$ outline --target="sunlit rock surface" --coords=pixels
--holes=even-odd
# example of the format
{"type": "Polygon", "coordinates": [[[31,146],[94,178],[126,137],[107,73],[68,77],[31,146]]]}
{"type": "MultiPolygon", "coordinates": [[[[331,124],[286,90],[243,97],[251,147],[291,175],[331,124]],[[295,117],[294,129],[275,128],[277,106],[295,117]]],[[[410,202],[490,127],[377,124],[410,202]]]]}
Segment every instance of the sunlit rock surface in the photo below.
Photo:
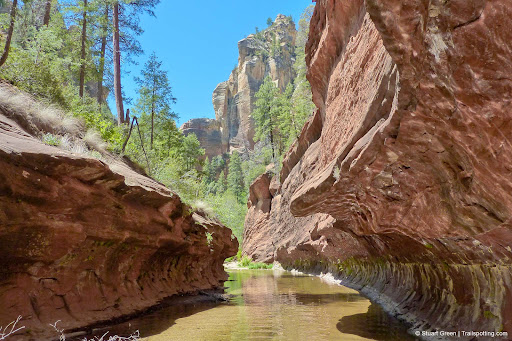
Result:
{"type": "Polygon", "coordinates": [[[288,17],[279,14],[271,27],[257,34],[252,34],[238,42],[239,58],[227,81],[218,84],[213,93],[212,100],[216,119],[221,137],[221,145],[213,145],[206,139],[198,136],[209,135],[206,133],[196,132],[201,143],[201,147],[205,149],[207,155],[221,155],[217,151],[221,148],[222,154],[236,149],[241,152],[254,148],[254,124],[251,114],[255,107],[256,98],[255,96],[266,76],[270,77],[282,91],[295,77],[293,66],[295,59],[295,46],[296,30],[294,22],[288,17]]]}
{"type": "MultiPolygon", "coordinates": [[[[279,260],[285,267],[303,269],[310,272],[331,271],[350,285],[375,299],[389,311],[420,329],[507,331],[512,335],[512,234],[510,222],[512,203],[511,143],[512,51],[512,32],[506,24],[512,15],[512,2],[503,0],[489,1],[340,1],[318,0],[312,20],[307,50],[308,74],[318,112],[305,126],[299,139],[287,154],[279,179],[268,180],[271,203],[257,206],[252,199],[245,227],[243,252],[263,261],[279,260]]],[[[261,178],[254,185],[261,186],[261,178]]]]}

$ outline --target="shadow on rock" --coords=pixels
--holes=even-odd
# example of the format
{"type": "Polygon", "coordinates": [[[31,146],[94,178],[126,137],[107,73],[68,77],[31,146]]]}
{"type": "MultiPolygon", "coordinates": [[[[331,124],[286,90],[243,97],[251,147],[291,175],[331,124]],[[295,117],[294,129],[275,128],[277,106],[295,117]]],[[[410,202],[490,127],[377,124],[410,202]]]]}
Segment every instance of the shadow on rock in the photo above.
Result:
{"type": "Polygon", "coordinates": [[[372,303],[368,309],[367,313],[346,316],[340,319],[336,327],[341,333],[356,335],[365,338],[381,341],[407,341],[418,340],[414,337],[407,334],[407,327],[395,318],[390,316],[377,305],[372,303]]]}

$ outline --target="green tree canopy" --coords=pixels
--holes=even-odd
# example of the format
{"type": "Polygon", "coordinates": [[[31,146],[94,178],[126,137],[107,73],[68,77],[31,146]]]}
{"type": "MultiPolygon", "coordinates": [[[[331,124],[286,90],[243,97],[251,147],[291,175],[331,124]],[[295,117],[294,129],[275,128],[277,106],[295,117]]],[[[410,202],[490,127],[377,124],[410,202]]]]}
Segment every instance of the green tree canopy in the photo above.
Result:
{"type": "Polygon", "coordinates": [[[274,135],[278,124],[276,108],[276,98],[279,93],[279,90],[269,76],[267,76],[256,94],[256,108],[251,115],[255,122],[255,140],[258,141],[269,138],[274,158],[276,155],[274,142],[274,135]]]}
{"type": "Polygon", "coordinates": [[[171,110],[171,104],[177,103],[172,94],[172,89],[169,83],[167,71],[161,69],[162,64],[153,52],[145,64],[140,77],[136,77],[135,80],[139,86],[139,98],[136,106],[137,110],[150,115],[150,149],[153,149],[154,143],[155,130],[165,134],[165,130],[168,126],[169,122],[179,117],[171,110]]]}
{"type": "Polygon", "coordinates": [[[237,200],[242,204],[246,199],[246,194],[244,188],[245,187],[243,174],[242,167],[242,162],[239,153],[235,150],[230,157],[228,179],[227,177],[228,185],[228,189],[232,194],[236,196],[237,200]]]}

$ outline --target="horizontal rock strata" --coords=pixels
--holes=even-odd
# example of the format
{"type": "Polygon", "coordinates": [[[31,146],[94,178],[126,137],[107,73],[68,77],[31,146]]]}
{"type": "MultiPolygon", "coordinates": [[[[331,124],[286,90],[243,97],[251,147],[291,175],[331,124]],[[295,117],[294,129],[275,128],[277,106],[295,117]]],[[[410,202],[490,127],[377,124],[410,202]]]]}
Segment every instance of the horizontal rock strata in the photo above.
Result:
{"type": "Polygon", "coordinates": [[[225,258],[236,253],[237,243],[227,228],[184,205],[178,196],[159,183],[134,171],[125,163],[107,154],[98,160],[46,145],[21,128],[20,124],[7,116],[15,117],[0,103],[0,326],[5,326],[19,315],[23,317],[21,324],[26,326],[24,338],[40,340],[51,336],[49,324],[60,320],[58,328],[71,329],[141,311],[172,295],[193,293],[199,290],[219,287],[227,277],[222,265],[225,258]]]}

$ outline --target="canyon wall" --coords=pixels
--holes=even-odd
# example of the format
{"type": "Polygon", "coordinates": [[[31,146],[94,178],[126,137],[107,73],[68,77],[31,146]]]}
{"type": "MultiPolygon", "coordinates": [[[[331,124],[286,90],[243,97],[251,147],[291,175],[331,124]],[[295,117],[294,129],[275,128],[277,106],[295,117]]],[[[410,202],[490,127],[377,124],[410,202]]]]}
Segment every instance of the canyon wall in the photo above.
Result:
{"type": "MultiPolygon", "coordinates": [[[[44,144],[33,136],[41,133],[36,124],[26,118],[31,114],[18,112],[2,100],[11,98],[16,94],[2,86],[0,100],[0,326],[5,326],[20,314],[23,318],[20,324],[25,326],[21,339],[41,340],[58,337],[48,324],[60,321],[58,327],[69,330],[139,312],[173,295],[195,293],[200,290],[222,287],[223,281],[228,279],[222,265],[225,258],[236,254],[237,242],[228,229],[199,212],[195,212],[176,195],[161,184],[134,170],[124,161],[104,152],[100,160],[44,144]]],[[[43,107],[36,103],[33,108],[43,107]]]]}
{"type": "Polygon", "coordinates": [[[225,151],[222,146],[222,138],[220,128],[220,124],[217,120],[204,118],[200,118],[196,119],[192,119],[183,124],[180,129],[184,135],[195,134],[201,146],[205,151],[205,157],[208,157],[210,161],[214,156],[222,155],[225,151]]]}
{"type": "Polygon", "coordinates": [[[212,100],[221,140],[219,144],[212,145],[207,138],[209,133],[196,130],[192,131],[186,129],[186,127],[192,125],[194,120],[188,122],[181,128],[185,134],[192,132],[197,134],[199,140],[207,155],[219,155],[218,150],[225,153],[235,150],[242,151],[254,148],[254,124],[251,114],[255,107],[256,100],[255,95],[265,78],[269,75],[282,91],[295,77],[293,66],[295,59],[295,46],[296,30],[294,22],[290,18],[283,15],[278,15],[271,27],[255,34],[252,34],[238,42],[239,57],[237,66],[233,69],[227,81],[218,84],[213,93],[212,100]]]}
{"type": "Polygon", "coordinates": [[[507,0],[424,1],[363,0],[318,0],[312,20],[307,48],[308,77],[318,111],[305,126],[300,137],[287,154],[279,177],[261,176],[253,184],[244,234],[243,252],[261,261],[279,260],[284,266],[315,273],[328,271],[376,301],[391,313],[412,324],[413,329],[508,331],[512,336],[512,228],[510,222],[512,210],[512,146],[508,137],[512,132],[512,32],[506,23],[512,14],[512,2],[507,0]]]}

